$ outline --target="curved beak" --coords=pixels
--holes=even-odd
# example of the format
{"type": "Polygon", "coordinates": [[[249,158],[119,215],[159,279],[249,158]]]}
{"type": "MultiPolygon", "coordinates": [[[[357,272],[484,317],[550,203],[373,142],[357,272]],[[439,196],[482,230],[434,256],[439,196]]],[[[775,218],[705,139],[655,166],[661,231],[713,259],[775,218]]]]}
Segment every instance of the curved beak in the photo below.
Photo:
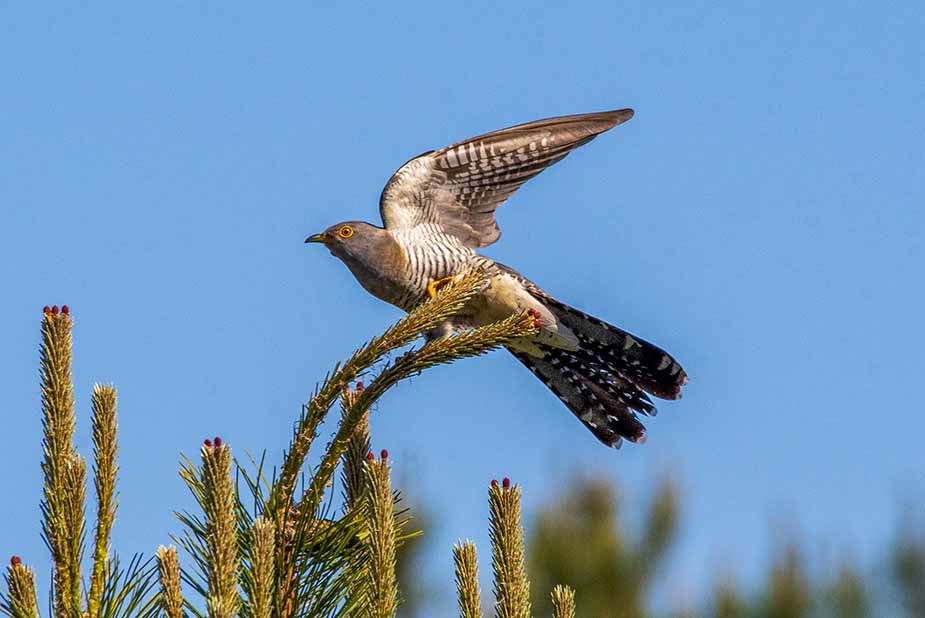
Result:
{"type": "Polygon", "coordinates": [[[319,243],[324,244],[326,241],[326,237],[324,233],[321,233],[312,235],[305,239],[304,243],[319,243]]]}

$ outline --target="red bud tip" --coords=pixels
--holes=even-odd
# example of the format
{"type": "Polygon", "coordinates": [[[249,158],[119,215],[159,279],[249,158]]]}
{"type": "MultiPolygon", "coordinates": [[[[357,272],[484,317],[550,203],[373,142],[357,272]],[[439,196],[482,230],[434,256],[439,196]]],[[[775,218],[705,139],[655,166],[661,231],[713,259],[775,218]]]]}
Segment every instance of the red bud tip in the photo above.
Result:
{"type": "Polygon", "coordinates": [[[209,439],[205,439],[203,443],[204,445],[205,446],[211,448],[212,446],[212,441],[209,439]]]}
{"type": "Polygon", "coordinates": [[[508,489],[510,488],[511,483],[509,478],[505,477],[502,482],[503,488],[508,489]]]}
{"type": "Polygon", "coordinates": [[[11,557],[10,562],[11,566],[15,567],[21,565],[22,562],[20,557],[15,555],[11,557]]]}
{"type": "Polygon", "coordinates": [[[61,313],[67,315],[69,314],[69,309],[68,305],[63,305],[61,308],[61,313]]]}
{"type": "Polygon", "coordinates": [[[59,310],[57,306],[58,305],[53,305],[51,309],[51,313],[54,314],[58,314],[59,310]]]}
{"type": "Polygon", "coordinates": [[[388,452],[386,449],[382,449],[380,454],[381,458],[381,459],[386,460],[388,457],[388,452]]]}
{"type": "Polygon", "coordinates": [[[46,306],[44,306],[43,309],[43,313],[46,314],[50,313],[50,307],[46,306]]]}
{"type": "Polygon", "coordinates": [[[369,452],[366,457],[368,461],[373,461],[375,458],[373,453],[371,452],[369,452]]]}
{"type": "Polygon", "coordinates": [[[498,483],[497,480],[492,480],[491,483],[491,487],[497,488],[498,487],[498,483]]]}
{"type": "Polygon", "coordinates": [[[221,447],[222,445],[222,440],[220,437],[216,436],[214,439],[214,444],[216,448],[221,447]]]}
{"type": "Polygon", "coordinates": [[[362,391],[364,388],[364,384],[362,381],[358,381],[356,384],[356,391],[362,391]]]}

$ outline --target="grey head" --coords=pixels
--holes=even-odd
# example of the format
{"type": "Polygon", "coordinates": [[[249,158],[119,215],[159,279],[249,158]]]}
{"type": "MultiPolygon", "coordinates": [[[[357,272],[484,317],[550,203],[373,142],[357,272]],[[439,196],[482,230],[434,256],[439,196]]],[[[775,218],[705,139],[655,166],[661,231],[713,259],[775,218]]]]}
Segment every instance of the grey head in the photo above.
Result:
{"type": "Polygon", "coordinates": [[[372,294],[387,302],[394,303],[401,296],[405,269],[407,260],[404,252],[389,231],[364,221],[346,221],[331,226],[322,232],[305,238],[305,243],[315,243],[324,244],[334,256],[343,261],[363,287],[372,294]]]}
{"type": "Polygon", "coordinates": [[[305,239],[305,243],[317,243],[324,244],[332,254],[346,263],[350,261],[358,261],[364,263],[371,263],[375,258],[375,246],[382,242],[381,236],[390,236],[385,230],[368,223],[360,221],[346,221],[331,226],[319,234],[315,234],[305,239]]]}

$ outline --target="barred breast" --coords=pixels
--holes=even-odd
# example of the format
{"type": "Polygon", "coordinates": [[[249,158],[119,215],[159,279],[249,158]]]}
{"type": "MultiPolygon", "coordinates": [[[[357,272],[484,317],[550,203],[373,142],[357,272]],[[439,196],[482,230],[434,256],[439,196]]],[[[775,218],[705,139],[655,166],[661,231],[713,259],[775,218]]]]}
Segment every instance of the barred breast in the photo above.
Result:
{"type": "Polygon", "coordinates": [[[408,230],[397,230],[391,233],[406,255],[405,292],[398,300],[397,305],[406,310],[414,308],[427,298],[427,289],[430,282],[453,275],[474,267],[488,267],[494,264],[491,259],[479,255],[461,243],[457,237],[443,233],[437,224],[424,224],[408,230]]]}

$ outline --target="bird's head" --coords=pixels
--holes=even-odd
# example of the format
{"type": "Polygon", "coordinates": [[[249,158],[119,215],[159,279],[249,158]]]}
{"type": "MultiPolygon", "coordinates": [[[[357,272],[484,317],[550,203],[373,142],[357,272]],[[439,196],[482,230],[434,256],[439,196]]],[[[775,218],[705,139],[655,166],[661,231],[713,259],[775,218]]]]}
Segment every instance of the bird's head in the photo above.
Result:
{"type": "Polygon", "coordinates": [[[305,243],[315,243],[324,244],[332,254],[348,264],[357,263],[368,265],[376,262],[377,255],[381,255],[382,243],[393,241],[384,229],[362,221],[345,221],[331,226],[322,232],[312,235],[305,239],[305,243]]]}

